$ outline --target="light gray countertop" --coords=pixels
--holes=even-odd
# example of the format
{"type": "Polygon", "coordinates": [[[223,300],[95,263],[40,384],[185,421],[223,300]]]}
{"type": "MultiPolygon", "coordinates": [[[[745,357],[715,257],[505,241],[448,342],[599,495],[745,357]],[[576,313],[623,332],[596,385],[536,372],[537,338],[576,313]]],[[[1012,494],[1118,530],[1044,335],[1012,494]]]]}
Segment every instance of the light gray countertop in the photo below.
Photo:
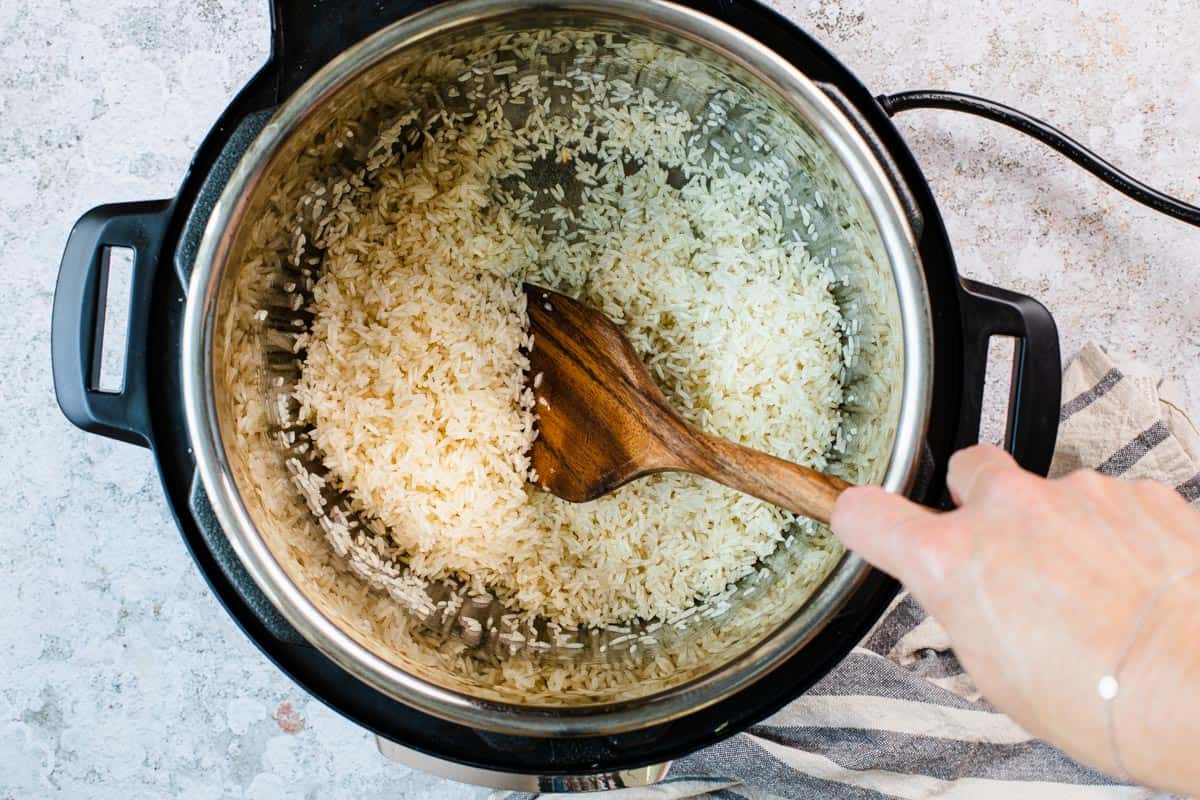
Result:
{"type": "MultiPolygon", "coordinates": [[[[0,485],[9,522],[0,546],[0,797],[452,798],[486,796],[485,792],[422,776],[379,758],[369,735],[307,697],[258,653],[211,596],[178,537],[147,451],[77,432],[59,413],[51,389],[48,322],[58,262],[68,231],[81,212],[103,202],[171,196],[206,128],[266,56],[266,0],[62,1],[1,0],[0,5],[0,365],[0,485]]],[[[1200,201],[1200,5],[1186,0],[1050,2],[838,0],[774,3],[831,48],[876,92],[935,87],[974,91],[1048,118],[1138,176],[1194,202],[1200,201]]],[[[1037,144],[1003,128],[944,112],[919,111],[899,120],[940,199],[963,273],[1040,298],[1056,316],[1067,356],[1089,339],[1129,352],[1183,382],[1192,398],[1200,397],[1200,233],[1135,205],[1037,144]]]]}

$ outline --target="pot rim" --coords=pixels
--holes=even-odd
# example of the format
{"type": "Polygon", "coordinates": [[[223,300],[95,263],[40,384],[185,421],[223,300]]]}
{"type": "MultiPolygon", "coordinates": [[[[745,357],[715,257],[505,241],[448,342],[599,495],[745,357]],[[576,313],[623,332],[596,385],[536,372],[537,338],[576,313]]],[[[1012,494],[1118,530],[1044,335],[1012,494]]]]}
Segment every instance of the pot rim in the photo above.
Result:
{"type": "Polygon", "coordinates": [[[242,215],[251,189],[261,180],[272,157],[316,105],[327,100],[360,73],[401,49],[460,26],[528,11],[584,12],[648,25],[710,49],[754,75],[798,111],[835,152],[862,195],[880,233],[898,293],[904,360],[899,419],[883,487],[903,494],[911,489],[928,421],[932,378],[932,338],[930,304],[914,236],[899,198],[877,157],[844,113],[801,71],[757,39],[701,12],[664,0],[541,0],[533,9],[515,0],[466,0],[443,4],[402,19],[346,49],[313,76],[281,105],[242,157],[213,208],[199,245],[187,293],[181,348],[184,412],[197,470],[217,518],[239,560],[266,597],[309,642],[344,669],[386,695],[450,722],[510,735],[544,737],[609,735],[663,724],[730,697],[783,663],[816,635],[871,570],[858,556],[847,552],[801,610],[753,648],[708,673],[676,687],[636,699],[607,704],[570,707],[528,706],[481,699],[431,683],[379,657],[328,620],[293,582],[266,545],[242,501],[225,454],[214,400],[212,350],[216,292],[233,237],[228,235],[242,215]]]}

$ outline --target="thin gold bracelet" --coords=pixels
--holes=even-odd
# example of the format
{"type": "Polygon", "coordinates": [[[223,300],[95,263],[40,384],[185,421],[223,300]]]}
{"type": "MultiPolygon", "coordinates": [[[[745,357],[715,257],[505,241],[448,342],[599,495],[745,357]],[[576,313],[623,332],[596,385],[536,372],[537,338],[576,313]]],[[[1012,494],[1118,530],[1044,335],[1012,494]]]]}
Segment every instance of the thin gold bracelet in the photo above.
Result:
{"type": "Polygon", "coordinates": [[[1104,705],[1105,723],[1111,755],[1119,780],[1132,781],[1121,756],[1116,737],[1113,710],[1113,704],[1120,691],[1119,676],[1132,649],[1153,608],[1168,590],[1187,579],[1200,573],[1200,564],[1169,578],[1148,597],[1139,613],[1111,671],[1100,678],[1097,684],[1097,691],[1104,705]]]}

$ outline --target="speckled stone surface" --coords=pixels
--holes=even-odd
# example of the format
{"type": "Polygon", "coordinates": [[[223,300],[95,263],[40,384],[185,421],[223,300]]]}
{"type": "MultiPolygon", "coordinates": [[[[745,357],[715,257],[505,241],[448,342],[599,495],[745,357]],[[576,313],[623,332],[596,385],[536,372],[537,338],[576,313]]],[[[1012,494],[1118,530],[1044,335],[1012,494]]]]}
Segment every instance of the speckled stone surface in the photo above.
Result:
{"type": "MultiPolygon", "coordinates": [[[[415,774],[378,756],[368,735],[306,696],[260,657],[210,595],[187,555],[164,503],[148,452],[77,432],[58,413],[51,386],[48,323],[58,260],[70,226],[83,211],[102,202],[170,196],[210,122],[266,55],[267,20],[264,0],[0,2],[0,365],[0,485],[6,524],[0,547],[0,798],[453,798],[486,796],[485,792],[415,774]]],[[[936,86],[974,91],[1046,116],[1137,175],[1193,201],[1200,201],[1199,6],[1185,0],[1054,2],[831,0],[811,3],[780,0],[778,7],[829,45],[877,92],[936,86]]],[[[1039,146],[1011,132],[945,112],[913,112],[899,122],[939,196],[964,273],[1040,297],[1057,316],[1068,356],[1088,338],[1130,352],[1182,381],[1193,398],[1200,397],[1200,233],[1136,206],[1039,146]]]]}

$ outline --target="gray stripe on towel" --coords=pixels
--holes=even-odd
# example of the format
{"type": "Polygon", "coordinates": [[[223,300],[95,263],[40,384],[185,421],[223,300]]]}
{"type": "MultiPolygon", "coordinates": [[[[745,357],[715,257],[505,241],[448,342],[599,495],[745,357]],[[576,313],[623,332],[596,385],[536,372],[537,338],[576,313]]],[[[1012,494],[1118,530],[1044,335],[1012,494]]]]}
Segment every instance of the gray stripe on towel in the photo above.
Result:
{"type": "Polygon", "coordinates": [[[861,696],[891,698],[954,708],[979,711],[994,711],[994,707],[983,700],[971,701],[923,679],[917,679],[909,670],[883,658],[859,652],[850,654],[835,670],[824,677],[808,691],[808,695],[823,696],[861,696]]]}
{"type": "Polygon", "coordinates": [[[704,774],[712,772],[715,765],[724,774],[739,778],[746,785],[789,800],[827,800],[832,797],[841,800],[885,800],[888,795],[838,782],[820,779],[796,770],[776,758],[754,742],[752,736],[738,735],[675,762],[673,770],[685,774],[704,774]]]}
{"type": "Polygon", "coordinates": [[[953,650],[944,650],[926,649],[919,652],[919,657],[912,663],[905,666],[909,671],[926,679],[951,677],[961,675],[964,671],[953,650]]]}
{"type": "Polygon", "coordinates": [[[886,656],[904,636],[924,620],[927,615],[923,608],[910,596],[906,596],[875,628],[861,646],[872,651],[886,656]]]}
{"type": "Polygon", "coordinates": [[[1175,487],[1178,492],[1189,502],[1193,502],[1200,499],[1200,474],[1197,475],[1175,487]]]}
{"type": "Polygon", "coordinates": [[[1163,422],[1159,421],[1141,433],[1128,444],[1118,450],[1095,469],[1102,474],[1114,477],[1118,477],[1126,472],[1151,450],[1163,441],[1170,435],[1168,429],[1163,422]]]}
{"type": "Polygon", "coordinates": [[[1060,422],[1064,421],[1093,403],[1109,391],[1123,378],[1123,374],[1116,368],[1112,368],[1104,375],[1100,379],[1095,385],[1062,405],[1060,412],[1060,422]]]}
{"type": "Polygon", "coordinates": [[[846,768],[857,770],[885,770],[905,774],[925,775],[944,780],[975,778],[1009,781],[1039,781],[1091,785],[1106,785],[1114,783],[1107,776],[1079,764],[1051,746],[1039,741],[1004,744],[965,741],[869,729],[776,727],[763,725],[754,727],[753,734],[802,751],[818,753],[846,768]]]}

